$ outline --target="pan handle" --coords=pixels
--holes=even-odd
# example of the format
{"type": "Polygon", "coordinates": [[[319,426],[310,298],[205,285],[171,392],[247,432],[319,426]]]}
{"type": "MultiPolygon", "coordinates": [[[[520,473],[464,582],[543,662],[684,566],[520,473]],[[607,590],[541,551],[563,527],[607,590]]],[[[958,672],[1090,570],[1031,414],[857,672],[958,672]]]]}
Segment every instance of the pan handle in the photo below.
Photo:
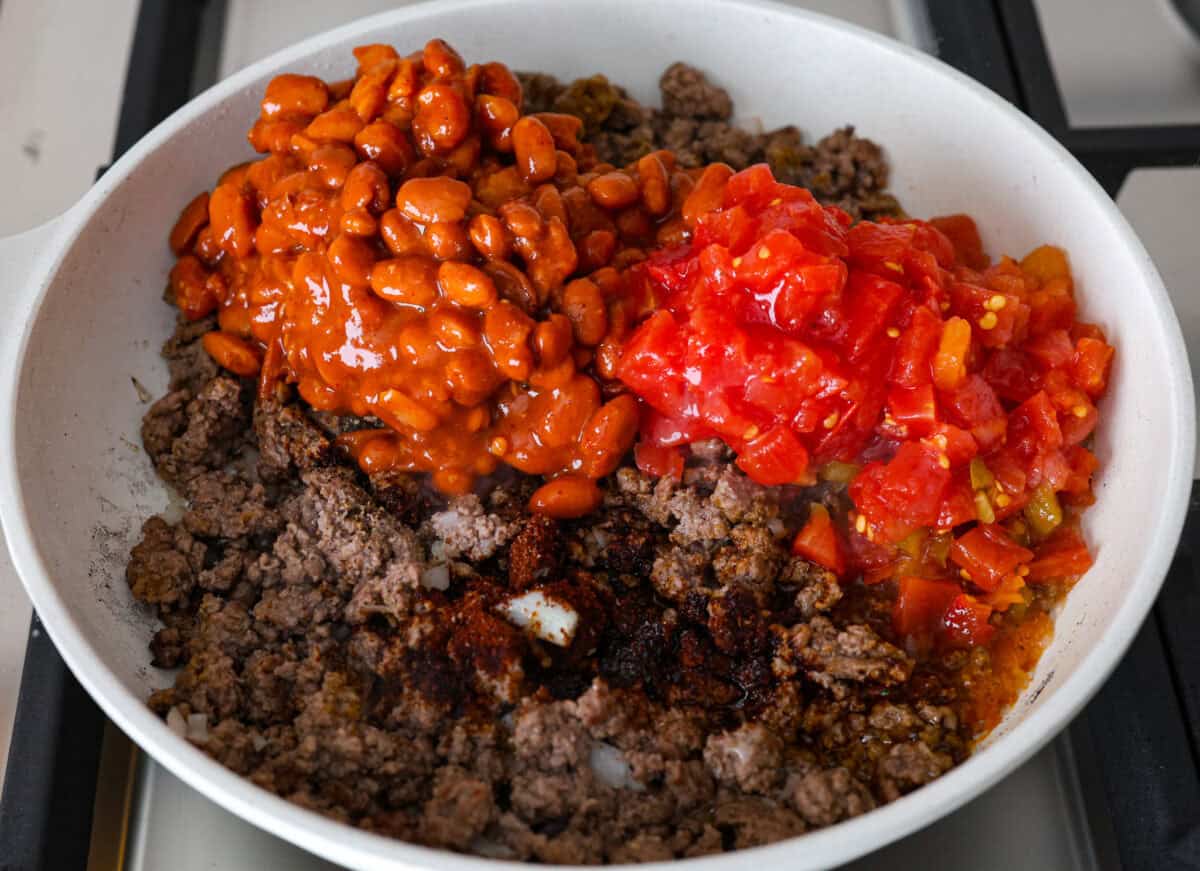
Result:
{"type": "Polygon", "coordinates": [[[54,243],[67,222],[65,213],[34,228],[12,236],[0,238],[0,303],[6,311],[5,328],[0,329],[0,344],[10,350],[26,325],[27,309],[36,295],[46,271],[45,267],[55,247],[54,243]]]}

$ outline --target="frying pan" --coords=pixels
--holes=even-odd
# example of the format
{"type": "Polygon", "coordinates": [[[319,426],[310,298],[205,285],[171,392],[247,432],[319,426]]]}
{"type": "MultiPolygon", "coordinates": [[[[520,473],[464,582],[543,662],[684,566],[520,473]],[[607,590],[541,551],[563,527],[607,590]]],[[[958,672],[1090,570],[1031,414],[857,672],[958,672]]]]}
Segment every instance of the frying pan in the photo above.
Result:
{"type": "Polygon", "coordinates": [[[181,206],[230,164],[251,156],[244,137],[266,82],[279,72],[301,71],[336,80],[353,72],[352,46],[386,41],[411,50],[435,35],[449,39],[468,59],[491,59],[571,77],[602,71],[651,101],[659,72],[677,58],[697,64],[730,90],[744,123],[798,123],[817,134],[849,122],[886,147],[894,169],[894,191],[913,215],[969,212],[979,220],[989,252],[1020,254],[1045,241],[1069,250],[1086,319],[1102,324],[1118,353],[1097,436],[1097,503],[1084,517],[1085,532],[1096,549],[1096,565],[1070,594],[1057,617],[1055,636],[1025,692],[975,755],[937,781],[864,816],[774,846],[685,861],[698,869],[819,868],[847,861],[933,822],[1004,776],[1063,728],[1108,675],[1130,642],[1155,598],[1179,537],[1191,479],[1195,421],[1190,376],[1180,331],[1160,279],[1141,244],[1103,191],[1066,151],[1007,103],[938,61],[866,31],[820,16],[755,0],[617,0],[603,4],[546,0],[452,0],[403,8],[342,27],[274,55],[213,87],[164,121],[114,165],[74,208],[53,223],[0,243],[0,279],[5,309],[0,361],[0,519],[18,572],[51,637],[80,682],[121,729],[179,778],[246,820],[340,864],[365,868],[484,869],[506,864],[418,847],[362,832],[288,803],[228,771],[167,728],[143,703],[148,693],[170,681],[147,664],[153,616],[133,603],[122,574],[143,518],[167,508],[172,497],[155,476],[138,437],[145,396],[164,392],[167,372],[157,350],[171,329],[172,313],[159,299],[171,259],[164,239],[181,206]]]}

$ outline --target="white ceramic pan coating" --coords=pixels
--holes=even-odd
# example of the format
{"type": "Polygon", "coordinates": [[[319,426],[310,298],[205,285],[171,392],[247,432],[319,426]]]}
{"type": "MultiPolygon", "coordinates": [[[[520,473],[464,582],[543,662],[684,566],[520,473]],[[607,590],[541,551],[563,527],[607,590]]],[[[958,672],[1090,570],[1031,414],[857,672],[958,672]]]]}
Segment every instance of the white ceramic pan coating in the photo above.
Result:
{"type": "Polygon", "coordinates": [[[977,754],[933,784],[865,816],[774,846],[687,862],[696,869],[820,868],[847,861],[928,824],[1000,779],[1063,728],[1112,670],[1150,608],[1172,556],[1182,524],[1192,474],[1194,412],[1187,357],[1167,295],[1144,249],[1103,191],[1053,139],[1000,99],[937,61],[874,34],[826,18],[752,0],[622,0],[597,4],[541,0],[454,0],[405,8],[352,24],[288,49],[222,82],[174,114],[115,164],[77,206],[52,224],[0,244],[0,281],[5,305],[0,374],[0,514],[15,564],[46,627],[73,672],[116,724],[176,776],[255,824],[341,864],[366,868],[485,869],[504,864],[416,847],[349,828],[282,801],[229,772],[170,731],[143,703],[149,691],[169,681],[147,664],[153,619],[131,601],[122,572],[142,519],[168,505],[169,496],[140,447],[139,420],[146,409],[132,378],[156,396],[166,388],[166,369],[157,352],[173,321],[160,296],[171,260],[164,238],[183,204],[233,162],[251,157],[245,138],[267,80],[283,71],[302,71],[337,80],[353,72],[352,46],[387,41],[412,51],[434,35],[449,39],[469,60],[495,60],[570,77],[602,71],[650,101],[661,69],[678,58],[700,65],[730,91],[742,116],[772,126],[795,121],[817,135],[849,122],[886,147],[894,169],[893,190],[913,215],[966,211],[978,218],[989,252],[1022,254],[1043,241],[1065,246],[1071,256],[1086,318],[1102,324],[1118,351],[1098,434],[1098,501],[1084,520],[1098,560],[1058,614],[1055,636],[1027,690],[977,754]]]}

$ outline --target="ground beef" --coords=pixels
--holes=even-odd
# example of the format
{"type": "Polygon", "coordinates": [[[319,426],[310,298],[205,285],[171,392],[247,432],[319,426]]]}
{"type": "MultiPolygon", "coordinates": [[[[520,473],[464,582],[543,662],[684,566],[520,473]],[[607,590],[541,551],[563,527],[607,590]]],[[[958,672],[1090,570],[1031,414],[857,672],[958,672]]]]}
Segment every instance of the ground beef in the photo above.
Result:
{"type": "MultiPolygon", "coordinates": [[[[692,444],[683,479],[649,479],[627,463],[603,484],[603,507],[586,518],[558,522],[529,515],[525,507],[537,480],[505,471],[476,493],[445,499],[418,477],[397,471],[363,476],[334,446],[339,434],[382,425],[377,421],[314,411],[293,395],[255,396],[251,385],[218,371],[199,341],[216,319],[180,323],[162,351],[170,370],[169,392],[144,415],[142,440],[159,473],[187,502],[179,521],[149,518],[126,568],[130,590],[163,621],[149,648],[155,667],[179,669],[150,706],[221,763],[290,801],[380,834],[497,858],[573,863],[665,860],[763,844],[846,819],[915,789],[964,758],[968,744],[950,691],[887,639],[887,624],[862,593],[847,594],[832,573],[790,554],[786,545],[806,517],[808,502],[845,498],[836,488],[765,488],[747,479],[719,440],[692,444]],[[560,645],[528,634],[504,617],[511,598],[534,592],[574,612],[576,623],[560,645]]],[[[738,168],[766,159],[781,179],[809,184],[818,197],[860,215],[896,214],[880,149],[845,128],[809,147],[795,127],[756,134],[734,126],[729,94],[694,68],[675,63],[661,77],[662,109],[646,108],[601,75],[564,85],[543,74],[522,74],[526,109],[573,113],[584,121],[584,137],[603,159],[622,166],[655,148],[672,147],[685,167],[720,159],[738,168]]]]}
{"type": "Polygon", "coordinates": [[[887,162],[877,144],[855,135],[853,127],[845,127],[807,146],[800,130],[792,125],[765,132],[752,132],[731,122],[733,106],[728,93],[699,70],[684,63],[672,64],[659,81],[661,109],[645,108],[630,99],[625,90],[599,74],[564,85],[546,74],[521,73],[526,107],[532,111],[556,111],[575,115],[584,121],[584,131],[601,160],[622,167],[659,148],[673,150],[681,166],[696,167],[712,162],[725,162],[737,170],[765,160],[780,181],[810,188],[819,201],[839,206],[854,217],[874,219],[902,214],[899,204],[887,190],[887,162]]]}

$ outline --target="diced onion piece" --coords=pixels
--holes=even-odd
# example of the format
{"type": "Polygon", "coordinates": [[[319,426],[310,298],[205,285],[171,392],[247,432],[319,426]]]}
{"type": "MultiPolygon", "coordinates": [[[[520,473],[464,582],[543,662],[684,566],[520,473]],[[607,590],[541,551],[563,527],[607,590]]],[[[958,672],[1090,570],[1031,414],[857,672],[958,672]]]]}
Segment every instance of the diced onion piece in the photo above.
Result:
{"type": "Polygon", "coordinates": [[[569,646],[573,639],[579,623],[579,615],[568,603],[547,596],[539,590],[533,590],[499,604],[498,608],[510,622],[543,640],[561,647],[569,646]]]}
{"type": "Polygon", "coordinates": [[[420,577],[420,584],[426,588],[440,590],[444,591],[450,587],[450,580],[449,567],[444,563],[429,566],[423,570],[420,577]]]}

